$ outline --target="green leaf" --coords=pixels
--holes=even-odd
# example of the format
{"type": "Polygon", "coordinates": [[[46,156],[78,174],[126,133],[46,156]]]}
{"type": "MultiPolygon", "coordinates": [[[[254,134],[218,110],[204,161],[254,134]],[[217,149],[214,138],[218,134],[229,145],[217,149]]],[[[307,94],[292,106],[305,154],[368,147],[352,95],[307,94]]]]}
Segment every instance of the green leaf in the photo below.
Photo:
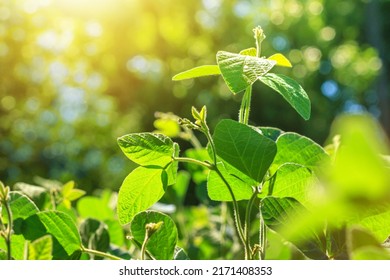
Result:
{"type": "Polygon", "coordinates": [[[351,259],[358,260],[379,260],[383,259],[390,260],[390,252],[386,250],[374,236],[368,231],[364,229],[357,227],[351,227],[348,232],[348,248],[349,254],[351,259]]]}
{"type": "Polygon", "coordinates": [[[359,216],[349,221],[349,224],[357,224],[365,228],[371,232],[379,241],[384,242],[390,235],[390,207],[388,206],[387,211],[383,211],[380,207],[376,208],[376,209],[372,207],[369,211],[364,217],[359,216]]]}
{"type": "Polygon", "coordinates": [[[187,254],[184,250],[183,248],[176,246],[175,249],[174,256],[174,260],[190,260],[190,259],[187,254]]]}
{"type": "Polygon", "coordinates": [[[1,249],[0,250],[0,260],[7,260],[7,255],[6,251],[5,251],[1,249]]]}
{"type": "Polygon", "coordinates": [[[312,199],[311,198],[315,187],[316,179],[310,171],[306,167],[296,164],[291,163],[287,163],[280,166],[276,172],[274,180],[267,181],[265,185],[263,190],[264,194],[271,195],[275,197],[290,197],[294,198],[306,207],[309,208],[312,206],[310,203],[312,199]],[[270,187],[273,183],[273,187],[271,190],[270,187]]]}
{"type": "Polygon", "coordinates": [[[113,220],[105,220],[104,223],[108,226],[108,230],[110,239],[110,243],[115,245],[120,246],[124,245],[125,237],[124,231],[122,227],[117,219],[113,220]]]}
{"type": "Polygon", "coordinates": [[[73,201],[78,199],[86,194],[87,193],[83,190],[79,189],[73,189],[69,194],[68,192],[66,199],[70,200],[68,201],[73,201]]]}
{"type": "Polygon", "coordinates": [[[197,67],[196,67],[186,71],[180,73],[176,75],[171,79],[174,81],[176,81],[188,79],[201,77],[221,74],[220,70],[218,66],[219,65],[205,65],[197,67]]]}
{"type": "Polygon", "coordinates": [[[120,147],[124,153],[129,159],[138,164],[142,166],[157,166],[164,167],[172,161],[172,157],[175,151],[174,144],[170,138],[161,134],[145,133],[137,133],[133,134],[129,134],[118,138],[118,143],[120,147]]]}
{"type": "Polygon", "coordinates": [[[159,118],[161,119],[156,119],[153,124],[156,129],[157,129],[156,133],[164,134],[165,135],[169,137],[177,137],[181,134],[181,129],[179,124],[177,120],[173,119],[165,118],[159,118]]]}
{"type": "Polygon", "coordinates": [[[70,181],[66,183],[62,186],[62,188],[61,192],[64,197],[65,197],[73,190],[75,186],[75,182],[74,181],[70,181]]]}
{"type": "MultiPolygon", "coordinates": [[[[206,181],[208,176],[208,172],[209,171],[204,168],[194,164],[185,163],[185,168],[191,173],[192,179],[196,184],[201,184],[201,183],[206,181]]],[[[188,149],[184,152],[185,156],[191,158],[196,159],[202,161],[210,161],[211,159],[208,153],[207,149],[201,148],[203,149],[188,149]]]]}
{"type": "Polygon", "coordinates": [[[366,204],[370,203],[373,208],[377,208],[380,204],[387,203],[390,195],[390,173],[388,168],[380,154],[388,154],[389,150],[387,141],[387,136],[374,118],[367,115],[345,115],[338,118],[334,123],[332,127],[332,134],[340,135],[341,143],[336,153],[333,166],[327,166],[325,171],[328,175],[330,189],[333,195],[344,200],[367,202],[359,207],[364,211],[368,209],[366,204]]]}
{"type": "MultiPolygon", "coordinates": [[[[231,187],[235,197],[236,201],[245,200],[249,200],[253,193],[251,186],[246,183],[239,178],[230,174],[225,168],[223,163],[219,162],[217,166],[219,170],[222,174],[231,187]]],[[[232,197],[224,181],[220,177],[216,171],[210,171],[209,176],[207,182],[207,187],[208,195],[212,200],[219,201],[233,201],[232,197]]]]}
{"type": "MultiPolygon", "coordinates": [[[[167,165],[164,169],[164,171],[167,177],[167,186],[171,186],[171,185],[175,184],[177,175],[178,167],[178,161],[173,161],[167,165]]],[[[180,156],[179,155],[179,145],[176,143],[174,143],[174,152],[173,156],[176,157],[180,156]]]]}
{"type": "Polygon", "coordinates": [[[257,182],[261,182],[272,162],[276,153],[276,146],[274,142],[261,134],[253,128],[232,120],[227,119],[219,122],[215,128],[213,137],[217,154],[222,159],[257,182]]]}
{"type": "Polygon", "coordinates": [[[43,209],[47,198],[48,198],[48,192],[46,188],[42,187],[19,182],[14,185],[14,189],[15,191],[19,191],[29,197],[36,205],[39,209],[43,209]]]}
{"type": "Polygon", "coordinates": [[[268,60],[272,60],[276,61],[276,66],[279,66],[291,68],[292,66],[290,61],[283,55],[279,53],[276,53],[268,58],[268,60]]]}
{"type": "Polygon", "coordinates": [[[329,159],[329,157],[321,146],[316,143],[312,140],[304,136],[292,132],[288,132],[283,134],[278,138],[276,143],[278,151],[273,163],[273,169],[276,168],[285,163],[295,163],[306,167],[312,170],[316,170],[320,164],[329,159]]]}
{"type": "Polygon", "coordinates": [[[53,244],[51,235],[46,235],[32,242],[28,245],[28,260],[51,260],[53,256],[52,255],[53,244]]]}
{"type": "Polygon", "coordinates": [[[256,57],[257,56],[257,52],[256,48],[250,47],[252,48],[248,48],[241,51],[240,52],[239,54],[242,55],[251,56],[256,57]]]}
{"type": "Polygon", "coordinates": [[[325,245],[325,238],[322,232],[314,228],[309,227],[302,229],[299,233],[289,234],[288,231],[289,226],[295,223],[308,212],[303,205],[293,198],[286,197],[284,198],[268,197],[263,199],[261,203],[261,208],[262,216],[266,225],[279,233],[289,241],[291,242],[307,256],[314,259],[328,259],[324,251],[325,245]]]}
{"type": "Polygon", "coordinates": [[[259,76],[259,80],[277,92],[281,94],[288,103],[306,120],[310,119],[311,109],[311,105],[310,100],[307,94],[303,88],[294,80],[286,76],[279,74],[269,73],[265,75],[260,77],[259,76]]]}
{"type": "Polygon", "coordinates": [[[162,222],[161,227],[150,237],[146,247],[147,251],[154,256],[157,260],[172,260],[174,256],[175,249],[178,237],[178,234],[176,226],[172,219],[168,216],[159,212],[153,211],[145,211],[136,215],[131,222],[130,228],[132,236],[137,243],[141,244],[144,242],[146,230],[145,231],[145,226],[150,223],[157,223],[162,222]]]}
{"type": "Polygon", "coordinates": [[[149,208],[163,196],[167,183],[167,176],[165,171],[160,168],[152,168],[138,167],[129,174],[125,179],[119,191],[117,211],[119,220],[122,225],[129,223],[136,214],[149,208]]]}
{"type": "Polygon", "coordinates": [[[12,191],[8,194],[10,194],[10,206],[13,218],[15,220],[20,219],[18,218],[24,219],[38,212],[39,210],[32,200],[25,195],[19,192],[12,191]]]}
{"type": "Polygon", "coordinates": [[[88,196],[80,199],[77,203],[77,210],[81,218],[93,218],[101,220],[111,219],[114,218],[115,214],[114,210],[109,207],[108,202],[102,199],[97,197],[88,196]]]}
{"type": "Polygon", "coordinates": [[[29,217],[23,224],[23,235],[28,240],[35,240],[45,235],[50,234],[53,236],[53,258],[57,259],[68,258],[70,257],[81,249],[81,239],[77,228],[74,222],[70,216],[62,212],[56,211],[42,211],[44,212],[39,212],[34,215],[29,217]]]}
{"type": "Polygon", "coordinates": [[[261,132],[263,135],[269,138],[275,142],[280,135],[284,133],[281,129],[272,127],[257,127],[261,132]]]}
{"type": "MultiPolygon", "coordinates": [[[[13,229],[15,234],[21,234],[21,227],[24,220],[33,215],[37,213],[39,210],[32,200],[25,195],[19,192],[11,191],[10,194],[10,208],[12,213],[13,219],[13,229]]],[[[7,215],[3,214],[3,222],[8,222],[7,215]]]]}
{"type": "MultiPolygon", "coordinates": [[[[84,247],[95,250],[103,252],[107,252],[109,248],[110,242],[110,236],[106,224],[98,220],[94,219],[85,219],[80,225],[80,233],[82,242],[84,247]]],[[[91,259],[96,259],[94,260],[102,259],[102,257],[91,255],[91,259]]]]}
{"type": "Polygon", "coordinates": [[[84,190],[78,189],[74,189],[75,185],[74,181],[70,181],[63,185],[61,192],[65,200],[68,200],[70,204],[70,202],[75,200],[83,196],[86,192],[84,190]]]}
{"type": "MultiPolygon", "coordinates": [[[[11,238],[11,249],[12,259],[18,260],[22,260],[24,259],[24,255],[25,245],[26,241],[23,235],[12,235],[11,238]]],[[[7,250],[7,246],[5,242],[4,238],[0,237],[0,251],[2,251],[6,252],[7,250]]],[[[7,258],[7,254],[6,253],[5,258],[7,258]]]]}
{"type": "Polygon", "coordinates": [[[246,55],[231,53],[223,51],[219,51],[217,54],[217,62],[225,82],[231,91],[235,94],[246,89],[247,87],[252,85],[259,78],[264,75],[274,67],[276,63],[275,61],[257,57],[246,55]]]}
{"type": "Polygon", "coordinates": [[[184,170],[180,170],[177,175],[177,179],[175,184],[172,188],[175,194],[176,202],[178,204],[183,205],[188,188],[190,183],[191,177],[190,173],[184,170]]]}

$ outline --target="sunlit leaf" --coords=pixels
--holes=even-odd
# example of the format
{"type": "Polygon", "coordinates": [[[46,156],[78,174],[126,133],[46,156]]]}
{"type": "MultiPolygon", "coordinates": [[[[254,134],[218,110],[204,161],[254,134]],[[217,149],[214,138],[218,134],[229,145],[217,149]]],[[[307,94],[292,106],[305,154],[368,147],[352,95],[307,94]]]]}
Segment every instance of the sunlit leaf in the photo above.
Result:
{"type": "Polygon", "coordinates": [[[164,194],[167,183],[167,176],[165,171],[160,168],[150,168],[138,167],[129,174],[125,179],[119,191],[117,211],[119,220],[122,225],[130,222],[137,213],[146,210],[159,200],[164,194]]]}
{"type": "Polygon", "coordinates": [[[306,120],[310,119],[311,109],[311,105],[310,100],[307,94],[300,84],[291,78],[280,74],[269,73],[258,77],[261,82],[262,82],[277,92],[280,93],[287,102],[306,120]]]}
{"type": "Polygon", "coordinates": [[[129,159],[138,164],[142,166],[150,166],[154,165],[164,167],[172,161],[172,157],[174,153],[174,144],[170,138],[161,134],[145,133],[135,133],[133,134],[129,134],[118,138],[118,143],[120,147],[124,153],[129,159]]]}
{"type": "Polygon", "coordinates": [[[81,247],[81,239],[76,225],[70,216],[62,212],[56,211],[42,211],[44,212],[39,212],[34,215],[29,217],[23,224],[23,234],[26,239],[30,240],[34,240],[50,233],[53,237],[53,258],[56,259],[70,258],[74,254],[80,251],[81,247]]]}
{"type": "Polygon", "coordinates": [[[205,65],[197,67],[196,67],[186,71],[180,73],[176,75],[171,80],[176,81],[188,79],[200,77],[213,75],[217,75],[221,74],[220,70],[218,66],[219,65],[205,65]]]}
{"type": "Polygon", "coordinates": [[[291,62],[283,55],[279,53],[277,53],[273,55],[269,57],[268,56],[268,60],[272,60],[276,61],[276,66],[279,66],[291,68],[292,66],[291,62]]]}
{"type": "Polygon", "coordinates": [[[91,196],[87,196],[82,198],[77,202],[77,210],[81,218],[93,218],[103,220],[110,219],[114,218],[115,212],[114,214],[114,210],[109,207],[108,202],[107,202],[100,198],[91,196]]]}
{"type": "Polygon", "coordinates": [[[53,244],[51,235],[47,235],[40,238],[39,238],[32,242],[28,245],[28,260],[51,260],[52,258],[52,254],[53,244]]]}
{"type": "Polygon", "coordinates": [[[153,124],[156,129],[157,129],[157,133],[160,133],[165,135],[169,137],[178,137],[181,131],[180,127],[177,121],[172,119],[156,119],[153,124]]]}
{"type": "MultiPolygon", "coordinates": [[[[19,260],[23,260],[24,258],[24,254],[26,242],[27,242],[23,235],[12,235],[11,240],[11,251],[12,259],[19,260]]],[[[1,237],[0,240],[0,251],[7,252],[7,246],[5,242],[5,239],[1,237]]],[[[7,259],[7,254],[5,254],[5,258],[7,259]]]]}
{"type": "Polygon", "coordinates": [[[292,163],[287,163],[280,166],[275,173],[274,178],[266,183],[263,190],[264,194],[271,195],[275,197],[290,197],[294,198],[306,207],[309,208],[311,207],[311,195],[315,188],[315,184],[316,180],[312,172],[305,167],[304,166],[292,163]]]}
{"type": "Polygon", "coordinates": [[[304,136],[291,132],[281,134],[276,143],[277,147],[277,153],[273,163],[273,169],[285,163],[295,163],[306,167],[312,170],[318,169],[319,165],[326,161],[329,157],[321,146],[316,143],[312,140],[304,136]]]}
{"type": "Polygon", "coordinates": [[[217,54],[217,61],[223,77],[227,85],[232,92],[232,93],[236,94],[250,86],[259,78],[264,75],[274,67],[276,63],[275,61],[262,58],[255,57],[247,55],[236,54],[223,51],[219,51],[217,54]]]}
{"type": "Polygon", "coordinates": [[[257,52],[256,48],[255,48],[251,47],[253,48],[248,48],[241,51],[240,52],[239,54],[242,55],[251,56],[256,57],[257,56],[257,52]]]}
{"type": "Polygon", "coordinates": [[[358,224],[363,227],[369,230],[379,241],[384,242],[390,235],[390,206],[387,206],[388,211],[384,211],[379,206],[376,210],[374,207],[370,207],[371,209],[367,209],[368,213],[365,217],[361,217],[357,216],[356,218],[350,220],[349,223],[354,224],[358,224]]]}
{"type": "Polygon", "coordinates": [[[389,153],[384,133],[373,118],[366,115],[346,115],[337,119],[332,128],[332,133],[336,135],[340,135],[341,143],[335,156],[334,165],[325,167],[329,175],[329,181],[333,195],[347,199],[361,199],[369,201],[379,201],[388,199],[390,196],[390,173],[381,155],[389,153]]]}

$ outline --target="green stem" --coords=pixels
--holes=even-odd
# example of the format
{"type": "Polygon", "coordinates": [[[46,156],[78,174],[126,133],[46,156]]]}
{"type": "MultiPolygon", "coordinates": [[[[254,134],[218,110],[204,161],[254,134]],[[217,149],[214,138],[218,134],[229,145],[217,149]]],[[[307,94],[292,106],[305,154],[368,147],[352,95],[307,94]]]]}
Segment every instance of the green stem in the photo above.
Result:
{"type": "Polygon", "coordinates": [[[203,131],[211,147],[211,148],[213,155],[213,162],[216,167],[217,164],[217,154],[215,144],[212,138],[212,136],[208,127],[206,123],[204,123],[204,126],[203,131]]]}
{"type": "Polygon", "coordinates": [[[99,251],[87,248],[86,248],[82,246],[81,249],[82,252],[98,256],[105,258],[111,259],[114,260],[123,260],[123,259],[113,255],[99,251]]]}
{"type": "Polygon", "coordinates": [[[228,206],[226,202],[222,202],[221,205],[221,225],[220,232],[221,236],[220,253],[221,258],[225,257],[224,256],[223,253],[225,250],[222,244],[223,244],[223,240],[225,240],[226,230],[228,222],[228,206]]]}
{"type": "Polygon", "coordinates": [[[252,87],[253,86],[248,86],[246,89],[242,100],[240,109],[239,114],[239,122],[244,124],[248,124],[249,122],[249,116],[251,103],[252,87]]]}
{"type": "Polygon", "coordinates": [[[56,205],[57,207],[56,203],[56,199],[55,195],[56,197],[55,193],[56,191],[51,189],[50,192],[50,199],[53,209],[51,210],[56,210],[56,205]]]}
{"type": "Polygon", "coordinates": [[[214,163],[213,168],[224,183],[226,185],[232,199],[233,205],[234,223],[240,239],[244,247],[245,251],[245,257],[247,257],[250,252],[247,252],[248,247],[247,249],[243,228],[241,223],[238,204],[232,189],[230,185],[224,177],[223,175],[218,168],[217,163],[217,154],[215,144],[213,140],[209,129],[206,123],[204,123],[202,127],[203,127],[203,131],[206,136],[209,143],[211,147],[211,149],[213,153],[213,161],[214,163]]]}
{"type": "Polygon", "coordinates": [[[266,248],[266,229],[263,217],[262,216],[261,205],[261,201],[260,204],[259,208],[260,222],[259,237],[260,249],[259,256],[260,260],[264,260],[265,256],[266,248]]]}
{"type": "Polygon", "coordinates": [[[7,200],[2,204],[4,204],[7,214],[8,219],[8,223],[6,233],[5,239],[7,248],[7,256],[8,260],[10,260],[12,259],[11,248],[11,240],[13,225],[13,219],[12,212],[9,206],[8,200],[7,200]]]}
{"type": "Polygon", "coordinates": [[[145,260],[145,258],[146,246],[149,240],[149,237],[147,233],[146,232],[144,240],[141,247],[141,254],[140,258],[141,260],[145,260]]]}
{"type": "Polygon", "coordinates": [[[215,171],[216,171],[218,175],[227,187],[231,197],[232,197],[234,216],[234,222],[240,239],[244,247],[245,251],[245,259],[250,253],[251,252],[247,252],[247,247],[245,237],[240,218],[238,203],[237,201],[230,185],[224,177],[222,173],[220,171],[216,165],[215,167],[215,171]]]}
{"type": "Polygon", "coordinates": [[[252,251],[250,243],[250,222],[251,213],[254,202],[257,197],[258,191],[257,193],[257,188],[254,188],[254,192],[248,203],[246,210],[245,217],[245,223],[244,228],[246,244],[247,249],[248,253],[248,257],[249,259],[252,258],[252,254],[251,253],[252,251]]]}
{"type": "Polygon", "coordinates": [[[198,160],[192,158],[182,157],[173,157],[173,161],[174,160],[181,162],[184,162],[196,164],[207,168],[211,170],[215,169],[214,168],[214,165],[210,164],[210,163],[198,160]]]}

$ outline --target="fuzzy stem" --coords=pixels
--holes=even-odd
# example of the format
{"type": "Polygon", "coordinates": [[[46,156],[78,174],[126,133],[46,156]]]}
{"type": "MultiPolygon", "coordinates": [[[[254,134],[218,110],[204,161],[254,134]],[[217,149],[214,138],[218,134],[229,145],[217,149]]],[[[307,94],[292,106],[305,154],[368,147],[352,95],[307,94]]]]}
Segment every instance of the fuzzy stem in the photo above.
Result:
{"type": "Polygon", "coordinates": [[[246,244],[248,251],[248,258],[251,258],[251,251],[252,251],[250,243],[250,216],[253,206],[253,205],[258,193],[257,190],[257,188],[254,188],[254,192],[248,203],[246,210],[245,217],[245,223],[244,228],[246,244]]]}
{"type": "Polygon", "coordinates": [[[141,247],[141,254],[140,258],[141,260],[145,260],[145,258],[146,246],[149,240],[149,236],[147,230],[145,236],[145,237],[141,247]]]}
{"type": "Polygon", "coordinates": [[[251,103],[252,87],[253,86],[248,86],[245,91],[241,104],[239,114],[239,122],[244,124],[248,124],[249,120],[249,116],[251,103]]]}
{"type": "Polygon", "coordinates": [[[113,255],[99,251],[87,248],[86,248],[82,246],[81,251],[85,253],[91,254],[102,257],[114,260],[123,260],[123,259],[113,255]]]}
{"type": "Polygon", "coordinates": [[[266,248],[266,228],[262,214],[261,207],[261,202],[259,208],[260,220],[259,239],[260,247],[259,256],[260,260],[264,260],[265,256],[266,248]]]}
{"type": "Polygon", "coordinates": [[[230,185],[216,166],[215,169],[218,175],[225,184],[227,187],[231,197],[232,197],[234,216],[234,223],[240,239],[244,247],[245,251],[245,257],[246,259],[249,253],[250,255],[250,250],[248,253],[247,250],[248,250],[246,241],[240,218],[239,209],[237,201],[230,185]]]}
{"type": "Polygon", "coordinates": [[[8,260],[10,260],[12,259],[11,248],[11,240],[13,224],[13,219],[12,212],[9,205],[8,200],[7,200],[2,204],[4,204],[7,214],[8,219],[8,223],[6,233],[5,239],[7,247],[7,256],[8,260]]]}
{"type": "Polygon", "coordinates": [[[174,160],[181,162],[184,162],[196,164],[207,168],[211,170],[215,169],[213,168],[215,167],[211,164],[207,162],[205,162],[191,158],[183,157],[173,157],[173,161],[174,160]]]}

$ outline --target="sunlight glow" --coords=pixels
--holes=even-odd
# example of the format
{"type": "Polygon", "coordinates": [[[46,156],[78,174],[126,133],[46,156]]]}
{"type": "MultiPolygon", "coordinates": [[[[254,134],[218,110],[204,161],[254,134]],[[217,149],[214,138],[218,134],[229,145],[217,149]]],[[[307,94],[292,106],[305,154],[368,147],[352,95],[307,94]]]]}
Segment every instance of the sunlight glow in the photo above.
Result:
{"type": "Polygon", "coordinates": [[[99,16],[105,14],[112,7],[116,5],[117,0],[98,0],[100,1],[92,0],[52,0],[54,5],[56,6],[64,12],[80,16],[99,16]]]}

